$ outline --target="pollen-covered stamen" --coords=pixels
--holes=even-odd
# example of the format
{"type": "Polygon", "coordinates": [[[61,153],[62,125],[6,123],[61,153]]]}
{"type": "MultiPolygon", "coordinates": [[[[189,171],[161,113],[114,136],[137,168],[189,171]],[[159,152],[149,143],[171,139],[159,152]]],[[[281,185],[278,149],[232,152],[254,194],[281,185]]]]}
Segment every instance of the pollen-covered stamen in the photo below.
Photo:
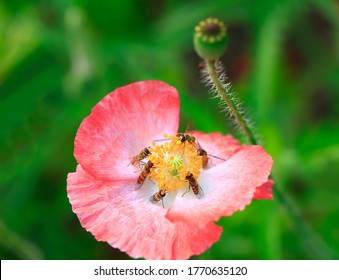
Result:
{"type": "Polygon", "coordinates": [[[172,135],[168,136],[166,134],[166,138],[170,139],[170,141],[160,145],[153,144],[150,150],[151,154],[147,157],[153,164],[149,177],[156,182],[159,189],[163,189],[171,192],[188,185],[186,177],[188,172],[192,173],[195,178],[198,179],[202,165],[201,156],[198,155],[196,147],[191,143],[187,141],[181,142],[177,136],[172,135]]]}

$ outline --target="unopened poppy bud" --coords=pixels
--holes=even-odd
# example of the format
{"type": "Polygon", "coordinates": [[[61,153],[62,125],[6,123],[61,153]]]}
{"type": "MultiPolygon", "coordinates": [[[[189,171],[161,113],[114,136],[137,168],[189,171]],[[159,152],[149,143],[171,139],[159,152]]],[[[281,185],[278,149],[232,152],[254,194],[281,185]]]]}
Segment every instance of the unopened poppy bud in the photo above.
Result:
{"type": "Polygon", "coordinates": [[[216,18],[208,18],[198,23],[195,27],[194,38],[194,46],[196,51],[201,58],[211,61],[214,61],[222,56],[227,46],[228,40],[227,31],[225,23],[216,18]]]}

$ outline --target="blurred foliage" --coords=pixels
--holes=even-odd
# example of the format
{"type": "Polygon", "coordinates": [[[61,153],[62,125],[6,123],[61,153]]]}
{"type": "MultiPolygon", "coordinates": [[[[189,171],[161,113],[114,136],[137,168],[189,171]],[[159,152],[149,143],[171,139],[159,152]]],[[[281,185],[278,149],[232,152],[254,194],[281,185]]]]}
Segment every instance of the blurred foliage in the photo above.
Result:
{"type": "MultiPolygon", "coordinates": [[[[194,24],[209,16],[216,16],[225,21],[228,27],[230,39],[228,50],[222,60],[235,90],[250,110],[266,149],[275,158],[274,173],[285,193],[291,197],[314,232],[335,252],[339,252],[339,95],[339,39],[338,2],[327,0],[264,0],[260,1],[244,0],[186,1],[173,0],[117,1],[105,0],[101,1],[79,0],[41,1],[8,0],[0,3],[0,211],[0,255],[2,259],[125,259],[130,257],[104,243],[98,242],[81,227],[76,216],[72,211],[66,193],[66,174],[75,170],[76,163],[73,154],[73,142],[78,125],[100,99],[115,88],[138,80],[159,79],[175,86],[181,94],[181,126],[184,130],[188,119],[193,119],[195,129],[210,132],[234,133],[226,118],[221,114],[216,100],[211,99],[207,89],[200,82],[199,59],[193,50],[192,35],[194,24]]],[[[255,201],[243,211],[219,221],[224,229],[221,239],[199,258],[205,259],[315,259],[321,256],[303,245],[303,239],[293,226],[288,215],[277,201],[255,201]]]]}

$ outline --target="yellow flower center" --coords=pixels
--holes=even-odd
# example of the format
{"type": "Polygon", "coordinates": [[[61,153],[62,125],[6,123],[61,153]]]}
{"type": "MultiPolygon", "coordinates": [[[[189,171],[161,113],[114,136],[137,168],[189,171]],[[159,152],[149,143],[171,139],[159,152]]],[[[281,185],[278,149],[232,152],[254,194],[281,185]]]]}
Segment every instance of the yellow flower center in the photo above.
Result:
{"type": "Polygon", "coordinates": [[[164,135],[168,139],[172,140],[161,145],[156,145],[153,141],[152,147],[149,148],[151,154],[147,157],[153,164],[149,176],[149,178],[155,181],[160,189],[163,189],[172,192],[183,187],[185,184],[187,187],[187,182],[186,177],[188,172],[192,173],[195,179],[198,179],[202,165],[202,159],[197,153],[197,149],[193,144],[188,141],[182,142],[177,136],[171,135],[170,136],[164,135]]]}

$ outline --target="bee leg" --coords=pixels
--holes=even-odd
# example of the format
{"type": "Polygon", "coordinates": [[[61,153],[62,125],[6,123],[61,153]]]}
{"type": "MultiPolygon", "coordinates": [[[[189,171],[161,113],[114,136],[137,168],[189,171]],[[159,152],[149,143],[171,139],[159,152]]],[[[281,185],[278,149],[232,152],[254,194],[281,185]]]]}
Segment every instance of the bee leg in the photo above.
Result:
{"type": "Polygon", "coordinates": [[[210,161],[213,166],[218,165],[215,163],[216,161],[218,162],[222,161],[226,161],[226,159],[223,159],[223,158],[212,155],[210,155],[208,157],[209,161],[209,163],[210,161]],[[213,160],[214,158],[214,161],[213,160]]]}
{"type": "Polygon", "coordinates": [[[145,165],[146,163],[143,161],[138,161],[138,166],[141,170],[145,165]]]}
{"type": "Polygon", "coordinates": [[[210,157],[209,159],[209,163],[213,166],[215,166],[216,165],[210,157]]]}
{"type": "Polygon", "coordinates": [[[152,179],[148,178],[151,182],[155,185],[155,183],[152,179]]]}
{"type": "Polygon", "coordinates": [[[164,209],[165,209],[163,201],[163,199],[160,201],[162,201],[162,205],[164,209]]]}
{"type": "Polygon", "coordinates": [[[138,166],[141,170],[145,164],[144,162],[140,161],[138,161],[138,166]]]}

